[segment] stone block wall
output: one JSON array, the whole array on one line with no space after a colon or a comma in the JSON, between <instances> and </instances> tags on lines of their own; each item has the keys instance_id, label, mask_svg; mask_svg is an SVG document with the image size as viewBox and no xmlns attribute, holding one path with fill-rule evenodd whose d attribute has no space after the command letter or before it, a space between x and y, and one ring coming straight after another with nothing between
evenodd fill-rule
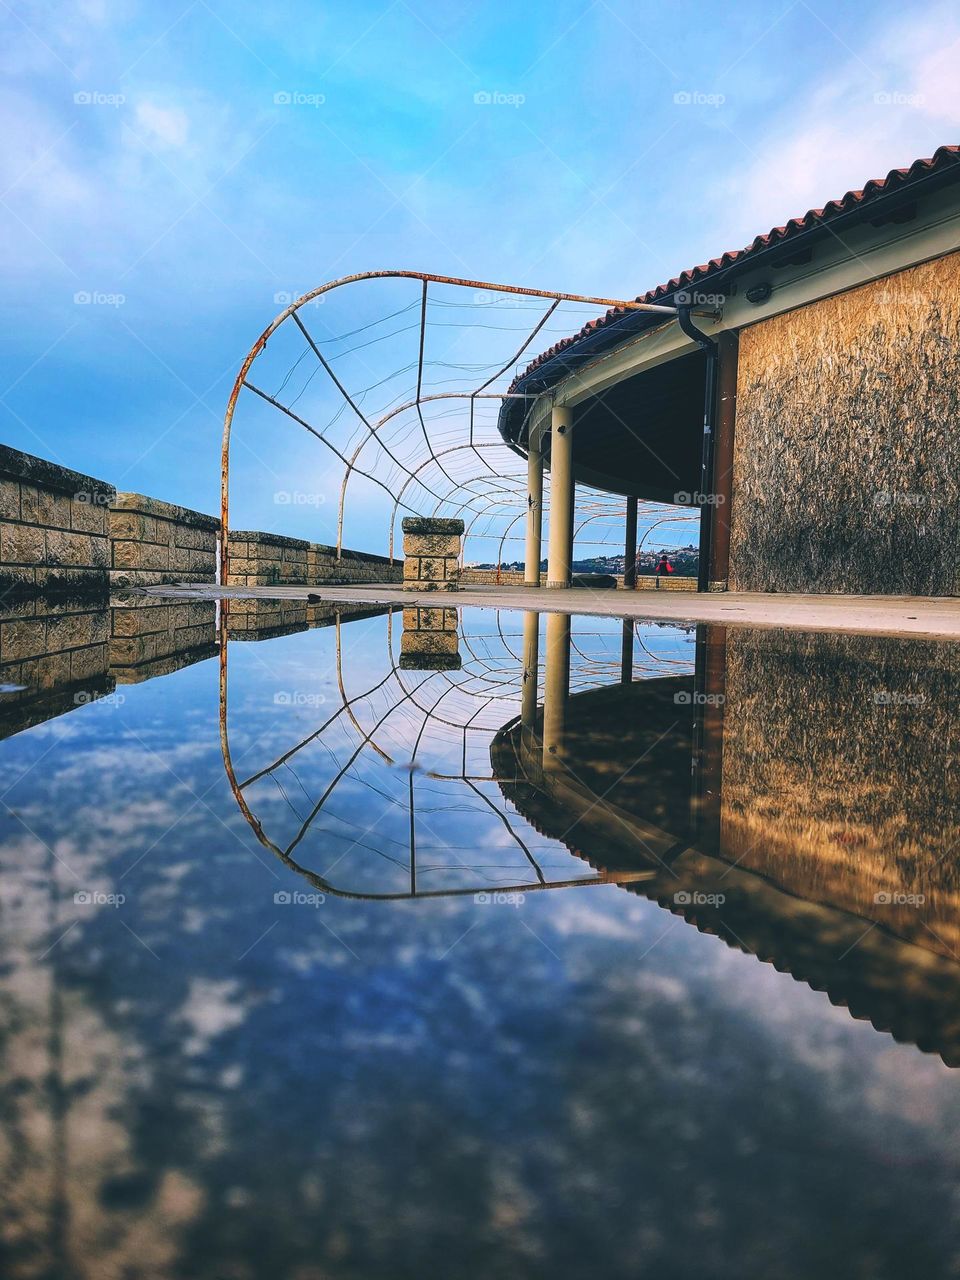
<instances>
[{"instance_id":1,"label":"stone block wall","mask_svg":"<svg viewBox=\"0 0 960 1280\"><path fill-rule=\"evenodd\" d=\"M109 529L111 544L110 585L115 588L183 582L215 582L217 566L217 538L221 522L214 517L136 493L119 493L109 512Z\"/></svg>"},{"instance_id":2,"label":"stone block wall","mask_svg":"<svg viewBox=\"0 0 960 1280\"><path fill-rule=\"evenodd\" d=\"M320 585L379 583L398 583L402 581L402 565L382 556L364 552L342 549L341 558L337 559L336 548L322 544L309 543L307 568L307 584Z\"/></svg>"},{"instance_id":3,"label":"stone block wall","mask_svg":"<svg viewBox=\"0 0 960 1280\"><path fill-rule=\"evenodd\" d=\"M454 591L458 589L460 573L459 560L464 523L461 519L441 519L417 517L405 517L402 522L404 559L403 574L404 589L410 591Z\"/></svg>"},{"instance_id":4,"label":"stone block wall","mask_svg":"<svg viewBox=\"0 0 960 1280\"><path fill-rule=\"evenodd\" d=\"M211 601L168 602L152 597L127 597L110 609L109 657L111 670L121 684L135 683L180 669L217 652L216 605Z\"/></svg>"},{"instance_id":5,"label":"stone block wall","mask_svg":"<svg viewBox=\"0 0 960 1280\"><path fill-rule=\"evenodd\" d=\"M260 531L230 531L228 538L228 585L236 586L303 585L307 584L308 558L311 545L308 541Z\"/></svg>"},{"instance_id":6,"label":"stone block wall","mask_svg":"<svg viewBox=\"0 0 960 1280\"><path fill-rule=\"evenodd\" d=\"M0 444L0 595L10 598L44 594L108 594L109 545L108 510L116 495L112 485Z\"/></svg>"}]
</instances>

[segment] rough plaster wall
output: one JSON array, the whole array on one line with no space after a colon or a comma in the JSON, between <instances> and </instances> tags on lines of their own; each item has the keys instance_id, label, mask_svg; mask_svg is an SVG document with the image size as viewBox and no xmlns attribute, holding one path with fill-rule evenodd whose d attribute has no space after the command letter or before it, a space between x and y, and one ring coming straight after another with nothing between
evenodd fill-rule
<instances>
[{"instance_id":1,"label":"rough plaster wall","mask_svg":"<svg viewBox=\"0 0 960 1280\"><path fill-rule=\"evenodd\" d=\"M732 517L730 587L735 590L942 595L960 595L960 254L954 254L745 329L740 344Z\"/></svg>"}]
</instances>

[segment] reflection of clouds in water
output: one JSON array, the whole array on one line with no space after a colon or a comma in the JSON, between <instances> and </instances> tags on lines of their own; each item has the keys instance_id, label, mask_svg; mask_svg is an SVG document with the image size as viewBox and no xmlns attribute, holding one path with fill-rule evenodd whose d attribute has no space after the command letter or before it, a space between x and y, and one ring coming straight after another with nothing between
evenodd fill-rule
<instances>
[{"instance_id":1,"label":"reflection of clouds in water","mask_svg":"<svg viewBox=\"0 0 960 1280\"><path fill-rule=\"evenodd\" d=\"M896 1046L801 984L689 926L645 899L612 887L529 895L520 909L451 899L393 905L328 900L321 908L275 905L273 892L305 885L273 859L270 873L247 852L253 841L224 785L214 726L196 707L197 739L171 758L192 790L205 797L123 881L131 896L122 916L161 957L154 961L109 909L90 910L42 965L35 960L50 940L50 891L70 899L74 882L60 869L51 880L44 844L4 822L3 890L21 894L30 909L7 916L0 990L15 1016L5 1081L15 1135L27 1134L25 1173L9 1153L0 1158L26 1238L49 1232L55 1141L49 1080L64 1081L70 1241L91 1280L137 1274L213 1276L435 1274L439 1257L468 1274L622 1275L697 1273L706 1257L745 1276L830 1274L830 1256L862 1260L862 1239L882 1239L896 1207L898 1234L913 1247L914 1274L937 1275L937 1230L950 1223L960 1119L954 1074L912 1048ZM89 763L52 752L40 803L29 803L29 823L95 886L111 884L192 798L170 778L161 793L127 724L158 750L184 732L184 697L158 698L150 686L131 688L122 710L102 717ZM276 714L263 665L248 660L249 741L269 759L290 745L290 721ZM484 865L507 846L496 815L474 823L433 779L448 814L424 817ZM298 659L298 681L325 645L312 632L284 644ZM357 778L347 779L338 834L370 798ZM194 696L213 706L214 665L188 673ZM51 1072L53 1019L66 1035L64 1063ZM74 920L72 904L55 900L60 928ZM271 818L285 809L279 796L263 803ZM370 777L373 758L366 752L355 767ZM21 745L0 743L0 766ZM558 846L531 833L538 854ZM156 684L178 689L182 672ZM834 1224L822 1205L843 1206Z\"/></svg>"}]
</instances>

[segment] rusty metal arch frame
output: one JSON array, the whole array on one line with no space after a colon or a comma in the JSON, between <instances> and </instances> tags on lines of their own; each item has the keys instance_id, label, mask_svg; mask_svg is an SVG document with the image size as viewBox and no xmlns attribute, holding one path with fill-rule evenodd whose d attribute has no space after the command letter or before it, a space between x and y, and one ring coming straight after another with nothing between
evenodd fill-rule
<instances>
[{"instance_id":1,"label":"rusty metal arch frame","mask_svg":"<svg viewBox=\"0 0 960 1280\"><path fill-rule=\"evenodd\" d=\"M472 428L473 404L477 398L505 399L510 393L487 393L486 389L517 360L562 301L605 307L660 313L674 318L678 313L677 308L633 301L547 290L405 270L380 270L352 274L321 285L299 297L274 318L253 344L242 363L230 393L225 414L221 450L221 538L220 563L221 581L226 582L229 571L230 501L229 497L230 449L234 419L241 391L244 386L292 418L334 452L348 468L341 494L337 549L338 558L342 549L342 514L347 480L354 470L366 475L358 466L359 454L352 461L319 431L290 409L249 381L248 376L254 363L282 324L292 317L322 366L344 399L367 430L367 437L356 447L360 452L372 437L386 450L379 435L383 422L373 426L340 381L299 317L299 310L323 295L352 284L379 279L408 279L421 281L420 337L418 365L417 394L413 401L399 408L416 407L428 449L434 454L422 416L422 405L429 398L422 395L422 385L428 292L430 283L514 296L549 300L551 304L511 360L474 392L438 393L437 398L470 399ZM369 479L389 492L389 488L377 476L369 475ZM393 459L401 468L409 473L408 466ZM395 417L398 410L391 410L390 416Z\"/></svg>"}]
</instances>

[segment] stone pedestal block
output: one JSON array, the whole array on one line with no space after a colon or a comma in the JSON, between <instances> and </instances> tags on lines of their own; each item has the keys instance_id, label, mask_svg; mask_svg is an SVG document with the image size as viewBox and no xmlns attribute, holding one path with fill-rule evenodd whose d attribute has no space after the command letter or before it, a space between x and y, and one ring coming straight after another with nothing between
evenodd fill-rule
<instances>
[{"instance_id":1,"label":"stone pedestal block","mask_svg":"<svg viewBox=\"0 0 960 1280\"><path fill-rule=\"evenodd\" d=\"M460 574L459 561L464 524L463 520L419 517L407 517L402 521L404 558L403 579L404 591L458 591Z\"/></svg>"}]
</instances>

